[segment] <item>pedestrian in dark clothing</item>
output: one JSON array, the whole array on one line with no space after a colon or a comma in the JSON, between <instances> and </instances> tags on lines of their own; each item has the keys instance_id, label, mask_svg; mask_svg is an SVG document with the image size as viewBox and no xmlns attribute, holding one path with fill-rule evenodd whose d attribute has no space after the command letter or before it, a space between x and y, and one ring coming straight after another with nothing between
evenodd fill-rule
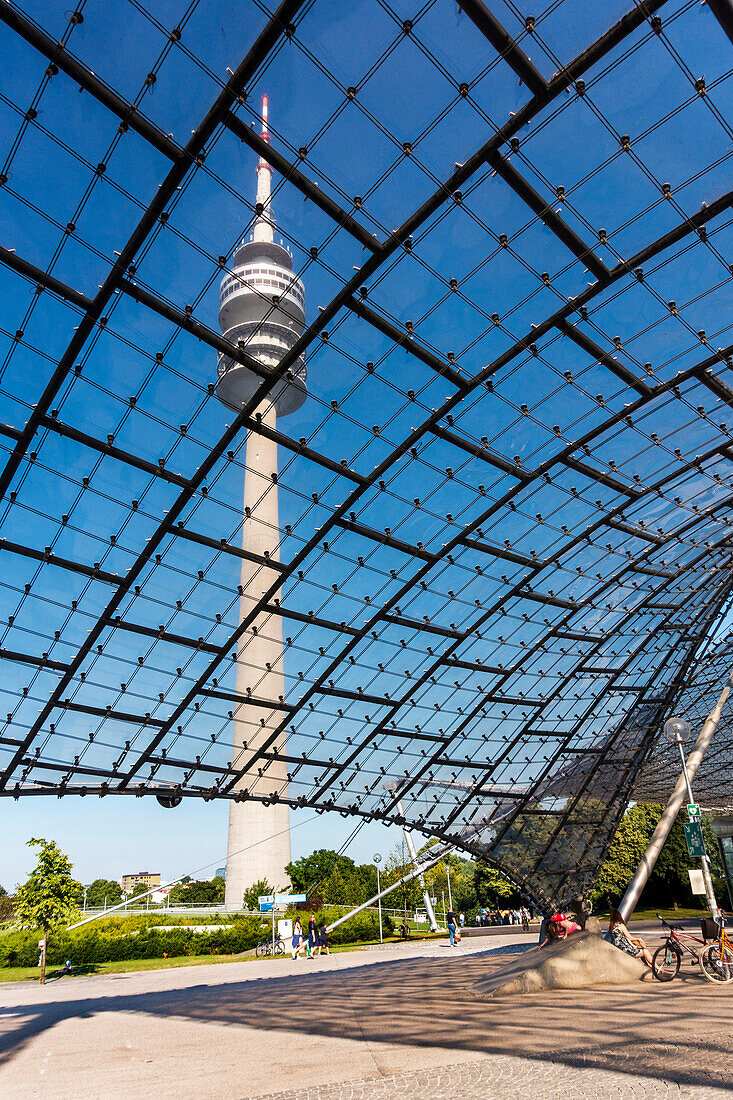
<instances>
[{"instance_id":1,"label":"pedestrian in dark clothing","mask_svg":"<svg viewBox=\"0 0 733 1100\"><path fill-rule=\"evenodd\" d=\"M325 920L323 920L318 931L318 937L319 951L324 950L327 955L330 955L330 949L328 933Z\"/></svg>"},{"instance_id":2,"label":"pedestrian in dark clothing","mask_svg":"<svg viewBox=\"0 0 733 1100\"><path fill-rule=\"evenodd\" d=\"M311 958L314 957L315 950L318 945L318 938L317 927L314 914L311 912L308 925L307 957Z\"/></svg>"}]
</instances>

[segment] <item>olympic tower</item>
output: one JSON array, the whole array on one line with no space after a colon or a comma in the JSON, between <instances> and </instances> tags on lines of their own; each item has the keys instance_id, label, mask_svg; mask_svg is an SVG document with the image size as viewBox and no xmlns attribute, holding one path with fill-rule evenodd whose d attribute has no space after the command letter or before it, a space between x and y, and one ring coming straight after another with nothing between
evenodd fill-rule
<instances>
[{"instance_id":1,"label":"olympic tower","mask_svg":"<svg viewBox=\"0 0 733 1100\"><path fill-rule=\"evenodd\" d=\"M291 253L275 241L271 204L272 167L262 157L257 166L256 218L250 238L241 242L234 253L231 270L220 283L219 318L223 336L266 368L274 369L295 343L305 326L305 296L302 281L294 275ZM278 418L298 410L307 396L305 361L300 357L253 414L253 426L247 433L244 486L243 549L256 557L242 559L239 617L243 621L275 577L271 566L259 564L265 557L278 562L279 526L277 474L277 444L272 437ZM237 789L255 794L259 799L230 802L226 878L226 909L240 910L244 889L265 878L271 886L282 888L288 880L284 867L290 860L289 808L280 798L287 793L286 764L264 758L240 779ZM257 748L267 741L284 717L283 633L280 615L260 613L238 641L235 696L252 702L236 703L233 724L233 768L243 766ZM219 358L217 395L226 406L238 412L255 394L262 378L223 353ZM262 139L268 143L268 99L264 95ZM284 756L286 736L283 730L273 746ZM273 793L279 797L265 805L259 798L269 799Z\"/></svg>"}]
</instances>

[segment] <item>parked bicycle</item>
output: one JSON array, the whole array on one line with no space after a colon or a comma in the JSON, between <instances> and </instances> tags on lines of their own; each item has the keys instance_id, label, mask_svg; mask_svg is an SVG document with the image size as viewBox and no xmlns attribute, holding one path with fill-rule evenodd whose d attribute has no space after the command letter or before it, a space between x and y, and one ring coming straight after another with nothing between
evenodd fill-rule
<instances>
[{"instance_id":1,"label":"parked bicycle","mask_svg":"<svg viewBox=\"0 0 733 1100\"><path fill-rule=\"evenodd\" d=\"M672 981L678 975L683 957L688 954L694 964L699 964L706 979L719 983L733 982L733 945L725 930L723 918L718 923L707 917L701 921L701 936L697 936L678 925L671 925L660 917L661 924L668 932L665 941L655 952L652 960L652 969L655 977L662 982Z\"/></svg>"},{"instance_id":2,"label":"parked bicycle","mask_svg":"<svg viewBox=\"0 0 733 1100\"><path fill-rule=\"evenodd\" d=\"M277 937L274 941L270 938L264 940L257 944L255 951L256 956L259 958L276 955L274 956L284 955L285 951L285 944L281 937Z\"/></svg>"}]
</instances>

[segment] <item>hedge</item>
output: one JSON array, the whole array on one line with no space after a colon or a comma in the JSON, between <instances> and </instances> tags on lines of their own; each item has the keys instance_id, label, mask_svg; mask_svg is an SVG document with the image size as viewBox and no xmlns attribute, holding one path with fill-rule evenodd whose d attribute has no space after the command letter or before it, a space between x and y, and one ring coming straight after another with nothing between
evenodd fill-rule
<instances>
[{"instance_id":1,"label":"hedge","mask_svg":"<svg viewBox=\"0 0 733 1100\"><path fill-rule=\"evenodd\" d=\"M377 911L366 910L340 925L329 936L330 944L337 945L374 941L379 939L379 919ZM344 914L343 908L325 907L314 914L318 928L324 920L328 926ZM394 925L392 919L384 912L382 918L383 935L388 936L393 935ZM288 917L292 918L299 917L306 935L309 914L302 912L289 912Z\"/></svg>"},{"instance_id":2,"label":"hedge","mask_svg":"<svg viewBox=\"0 0 733 1100\"><path fill-rule=\"evenodd\" d=\"M71 932L61 931L49 934L47 961L50 965L62 965L68 958L76 967L114 961L202 955L236 954L253 948L264 935L262 923L258 917L240 918L232 927L207 932L198 932L184 926L164 931L146 927L137 932L93 927ZM38 959L38 932L15 931L0 938L0 964L6 966L35 966Z\"/></svg>"},{"instance_id":3,"label":"hedge","mask_svg":"<svg viewBox=\"0 0 733 1100\"><path fill-rule=\"evenodd\" d=\"M207 932L196 931L182 924L167 930L156 929L153 925L161 921L161 913L102 919L89 926L70 932L63 930L49 934L47 961L50 966L61 965L68 959L75 966L86 966L115 961L171 957L237 954L251 949L268 934L270 923L256 916L236 916L227 927ZM0 935L0 966L36 966L38 958L39 932L13 930ZM331 943L335 945L372 941L379 938L379 923L377 912L365 911L339 926L330 936ZM342 909L327 907L316 913L317 924L333 922L343 913ZM382 919L384 936L393 934L394 926L392 919L385 912ZM297 916L307 929L308 913L291 911L287 915L293 919Z\"/></svg>"}]
</instances>

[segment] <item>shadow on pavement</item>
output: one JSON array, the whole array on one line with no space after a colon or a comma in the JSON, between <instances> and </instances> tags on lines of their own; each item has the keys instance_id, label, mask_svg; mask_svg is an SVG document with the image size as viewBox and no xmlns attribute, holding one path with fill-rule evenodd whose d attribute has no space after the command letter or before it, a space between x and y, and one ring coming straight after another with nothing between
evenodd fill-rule
<instances>
[{"instance_id":1,"label":"shadow on pavement","mask_svg":"<svg viewBox=\"0 0 733 1100\"><path fill-rule=\"evenodd\" d=\"M41 994L34 1004L0 1008L0 1064L9 1061L27 1042L63 1020L110 1012L146 1014L154 1019L171 1018L307 1036L316 1028L320 1036L364 1042L450 1049L458 1062L462 1052L500 1053L581 1067L613 1070L678 1082L733 1090L733 999L727 987L717 989L691 968L672 983L551 992L525 998L496 998L489 1002L473 997L473 985L503 960L473 958L391 960L349 970L319 971L314 967L300 974L156 992L97 996L92 993L73 999L44 1003Z\"/></svg>"}]
</instances>

